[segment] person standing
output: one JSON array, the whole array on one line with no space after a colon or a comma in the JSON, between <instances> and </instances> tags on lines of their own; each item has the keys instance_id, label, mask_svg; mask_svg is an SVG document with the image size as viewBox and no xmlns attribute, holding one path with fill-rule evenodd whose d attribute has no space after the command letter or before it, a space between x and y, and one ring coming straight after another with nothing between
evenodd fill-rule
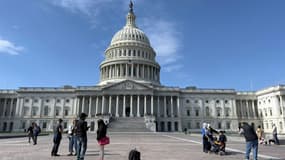
<instances>
[{"instance_id":1,"label":"person standing","mask_svg":"<svg viewBox=\"0 0 285 160\"><path fill-rule=\"evenodd\" d=\"M258 137L259 143L262 144L263 142L264 132L260 125L259 125L256 131L256 133Z\"/></svg>"},{"instance_id":2,"label":"person standing","mask_svg":"<svg viewBox=\"0 0 285 160\"><path fill-rule=\"evenodd\" d=\"M62 124L61 124L63 120L62 119L58 119L58 121L57 125L54 129L54 135L53 142L54 144L51 152L51 156L61 156L58 154L58 150L62 137L63 129Z\"/></svg>"},{"instance_id":3,"label":"person standing","mask_svg":"<svg viewBox=\"0 0 285 160\"><path fill-rule=\"evenodd\" d=\"M107 133L107 127L103 120L101 119L99 119L97 123L98 123L97 135L97 139L100 149L100 160L104 160L104 145L109 143L109 142L107 143L102 141L105 141L107 137L106 135Z\"/></svg>"},{"instance_id":4,"label":"person standing","mask_svg":"<svg viewBox=\"0 0 285 160\"><path fill-rule=\"evenodd\" d=\"M206 131L207 123L203 123L203 125L201 131L202 136L203 148L203 152L208 153L207 147L208 141L208 139L206 135Z\"/></svg>"},{"instance_id":5,"label":"person standing","mask_svg":"<svg viewBox=\"0 0 285 160\"><path fill-rule=\"evenodd\" d=\"M279 142L279 140L277 136L277 128L275 124L273 124L273 128L272 132L274 141L274 143L277 145L281 144Z\"/></svg>"},{"instance_id":6,"label":"person standing","mask_svg":"<svg viewBox=\"0 0 285 160\"><path fill-rule=\"evenodd\" d=\"M29 144L32 138L33 141L33 127L34 123L33 121L27 130L28 134L28 142Z\"/></svg>"},{"instance_id":7,"label":"person standing","mask_svg":"<svg viewBox=\"0 0 285 160\"><path fill-rule=\"evenodd\" d=\"M68 156L72 156L73 154L73 148L75 149L74 154L75 155L77 155L76 150L77 152L77 141L76 134L75 136L77 121L79 120L74 119L71 125L69 126L68 130L69 146L69 152Z\"/></svg>"},{"instance_id":8,"label":"person standing","mask_svg":"<svg viewBox=\"0 0 285 160\"><path fill-rule=\"evenodd\" d=\"M245 159L247 160L251 159L249 158L251 150L252 148L253 150L253 160L257 160L258 158L258 139L257 135L252 126L250 126L247 122L243 122L239 133L244 135L246 142L246 148Z\"/></svg>"},{"instance_id":9,"label":"person standing","mask_svg":"<svg viewBox=\"0 0 285 160\"><path fill-rule=\"evenodd\" d=\"M87 122L85 120L87 116L87 114L83 113L80 114L80 119L77 124L76 127L77 146L77 160L84 160L85 153L87 149L87 130L90 128L87 126Z\"/></svg>"}]
</instances>

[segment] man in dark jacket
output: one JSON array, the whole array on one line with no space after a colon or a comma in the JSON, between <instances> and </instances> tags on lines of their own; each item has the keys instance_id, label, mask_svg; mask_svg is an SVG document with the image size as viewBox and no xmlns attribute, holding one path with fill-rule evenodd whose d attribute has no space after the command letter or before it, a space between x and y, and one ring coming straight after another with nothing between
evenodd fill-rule
<instances>
[{"instance_id":1,"label":"man in dark jacket","mask_svg":"<svg viewBox=\"0 0 285 160\"><path fill-rule=\"evenodd\" d=\"M61 156L58 154L58 150L62 137L63 129L62 124L61 124L63 120L62 119L58 119L58 123L56 127L54 129L54 136L53 140L54 144L52 149L51 156Z\"/></svg>"},{"instance_id":2,"label":"man in dark jacket","mask_svg":"<svg viewBox=\"0 0 285 160\"><path fill-rule=\"evenodd\" d=\"M80 114L80 119L77 123L76 128L77 144L77 160L84 160L85 153L87 149L87 130L90 128L87 126L87 122L85 120L87 116L87 114L83 113Z\"/></svg>"},{"instance_id":3,"label":"man in dark jacket","mask_svg":"<svg viewBox=\"0 0 285 160\"><path fill-rule=\"evenodd\" d=\"M243 122L239 133L244 135L246 142L246 148L245 159L247 160L251 159L249 157L251 151L251 147L253 150L253 160L257 160L258 158L258 138L255 131L253 127L248 124L247 122Z\"/></svg>"}]
</instances>

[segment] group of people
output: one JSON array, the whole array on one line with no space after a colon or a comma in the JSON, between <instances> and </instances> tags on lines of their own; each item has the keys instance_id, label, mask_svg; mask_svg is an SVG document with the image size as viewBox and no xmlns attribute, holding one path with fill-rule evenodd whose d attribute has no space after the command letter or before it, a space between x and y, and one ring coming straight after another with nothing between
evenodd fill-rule
<instances>
[{"instance_id":1,"label":"group of people","mask_svg":"<svg viewBox=\"0 0 285 160\"><path fill-rule=\"evenodd\" d=\"M28 143L31 143L31 138L32 140L34 145L38 144L37 143L37 138L41 131L41 128L36 124L38 123L32 122L28 129L27 128L28 136Z\"/></svg>"},{"instance_id":2,"label":"group of people","mask_svg":"<svg viewBox=\"0 0 285 160\"><path fill-rule=\"evenodd\" d=\"M259 144L269 144L273 143L277 145L281 144L280 143L277 135L277 128L275 124L273 124L272 129L272 139L268 139L268 141L266 138L263 130L260 125L258 127L256 131L257 137L258 135Z\"/></svg>"},{"instance_id":3,"label":"group of people","mask_svg":"<svg viewBox=\"0 0 285 160\"><path fill-rule=\"evenodd\" d=\"M224 131L219 131L219 132L211 127L211 125L206 123L203 123L203 126L201 131L202 133L203 148L203 152L208 153L209 153L213 152L217 154L219 153L221 155L225 154L225 150L227 138L226 137L224 134ZM218 139L214 134L215 134L219 135Z\"/></svg>"},{"instance_id":4,"label":"group of people","mask_svg":"<svg viewBox=\"0 0 285 160\"><path fill-rule=\"evenodd\" d=\"M247 122L243 122L241 126L240 125L240 129L239 133L244 135L246 142L246 148L245 159L248 160L249 160L249 156L252 148L253 152L253 159L256 160L258 159L258 144L267 144L267 142L265 139L264 131L263 130L260 125L258 127L256 131L255 131L253 126L249 125ZM273 128L272 133L273 139L269 139L269 144L272 142L276 144L277 145L279 145L279 140L277 136L277 128L275 124L273 124Z\"/></svg>"},{"instance_id":5,"label":"group of people","mask_svg":"<svg viewBox=\"0 0 285 160\"><path fill-rule=\"evenodd\" d=\"M69 152L68 156L77 156L77 160L84 160L84 158L87 148L87 131L91 127L87 126L87 122L85 120L87 116L87 114L83 113L81 113L78 120L76 119L74 120L72 125L68 127L69 148ZM109 142L109 137L106 136L107 132L107 127L103 120L101 118L99 121L98 119L97 140L99 145L100 151L100 160L104 160L104 145L108 144ZM57 124L54 129L54 135L53 142L54 144L51 152L51 156L60 156L58 153L58 149L62 138L63 130L62 124L61 124L63 120L59 119Z\"/></svg>"}]
</instances>

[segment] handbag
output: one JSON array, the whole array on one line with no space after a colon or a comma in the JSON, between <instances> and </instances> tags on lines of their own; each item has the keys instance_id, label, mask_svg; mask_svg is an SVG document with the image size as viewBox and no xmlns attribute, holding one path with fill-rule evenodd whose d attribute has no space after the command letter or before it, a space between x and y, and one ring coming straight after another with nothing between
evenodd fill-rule
<instances>
[{"instance_id":1,"label":"handbag","mask_svg":"<svg viewBox=\"0 0 285 160\"><path fill-rule=\"evenodd\" d=\"M106 137L101 138L98 142L100 145L106 145L110 143L110 139L107 135Z\"/></svg>"}]
</instances>

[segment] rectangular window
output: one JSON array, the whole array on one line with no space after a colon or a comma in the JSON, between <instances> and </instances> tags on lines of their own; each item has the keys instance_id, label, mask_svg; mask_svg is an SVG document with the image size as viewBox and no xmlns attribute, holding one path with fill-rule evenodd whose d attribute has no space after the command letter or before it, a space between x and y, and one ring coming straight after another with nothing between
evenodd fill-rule
<instances>
[{"instance_id":1,"label":"rectangular window","mask_svg":"<svg viewBox=\"0 0 285 160\"><path fill-rule=\"evenodd\" d=\"M187 110L187 116L190 116L190 110Z\"/></svg>"},{"instance_id":2,"label":"rectangular window","mask_svg":"<svg viewBox=\"0 0 285 160\"><path fill-rule=\"evenodd\" d=\"M41 128L46 129L47 127L47 122L43 122L43 127Z\"/></svg>"},{"instance_id":3,"label":"rectangular window","mask_svg":"<svg viewBox=\"0 0 285 160\"><path fill-rule=\"evenodd\" d=\"M229 109L226 109L226 117L230 116L229 115Z\"/></svg>"},{"instance_id":4,"label":"rectangular window","mask_svg":"<svg viewBox=\"0 0 285 160\"><path fill-rule=\"evenodd\" d=\"M230 122L227 122L226 124L226 128L229 129L230 129Z\"/></svg>"},{"instance_id":5,"label":"rectangular window","mask_svg":"<svg viewBox=\"0 0 285 160\"><path fill-rule=\"evenodd\" d=\"M196 129L199 129L200 127L200 123L198 122L196 122Z\"/></svg>"},{"instance_id":6,"label":"rectangular window","mask_svg":"<svg viewBox=\"0 0 285 160\"><path fill-rule=\"evenodd\" d=\"M222 128L221 123L220 121L218 124L218 129L221 129Z\"/></svg>"},{"instance_id":7,"label":"rectangular window","mask_svg":"<svg viewBox=\"0 0 285 160\"><path fill-rule=\"evenodd\" d=\"M199 110L197 108L195 111L195 114L198 118L199 114Z\"/></svg>"},{"instance_id":8,"label":"rectangular window","mask_svg":"<svg viewBox=\"0 0 285 160\"><path fill-rule=\"evenodd\" d=\"M56 109L56 111L55 115L58 116L59 116L59 109Z\"/></svg>"},{"instance_id":9,"label":"rectangular window","mask_svg":"<svg viewBox=\"0 0 285 160\"><path fill-rule=\"evenodd\" d=\"M22 129L25 129L26 127L26 122L22 122Z\"/></svg>"},{"instance_id":10,"label":"rectangular window","mask_svg":"<svg viewBox=\"0 0 285 160\"><path fill-rule=\"evenodd\" d=\"M64 122L64 129L68 128L67 127L67 122Z\"/></svg>"},{"instance_id":11,"label":"rectangular window","mask_svg":"<svg viewBox=\"0 0 285 160\"><path fill-rule=\"evenodd\" d=\"M221 110L219 109L217 109L217 116L220 117L221 115Z\"/></svg>"},{"instance_id":12,"label":"rectangular window","mask_svg":"<svg viewBox=\"0 0 285 160\"><path fill-rule=\"evenodd\" d=\"M65 116L68 116L68 109L66 109L65 112Z\"/></svg>"}]
</instances>

